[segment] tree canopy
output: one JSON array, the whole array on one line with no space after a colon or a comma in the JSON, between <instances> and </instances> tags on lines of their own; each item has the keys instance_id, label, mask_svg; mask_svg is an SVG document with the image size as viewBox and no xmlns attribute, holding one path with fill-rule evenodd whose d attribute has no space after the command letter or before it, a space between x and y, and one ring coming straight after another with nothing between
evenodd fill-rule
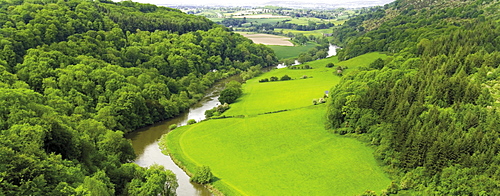
<instances>
[{"instance_id":1,"label":"tree canopy","mask_svg":"<svg viewBox=\"0 0 500 196\"><path fill-rule=\"evenodd\" d=\"M393 56L385 61L377 60L366 70L344 77L341 83L330 91L331 98L327 114L328 122L326 126L341 134L356 134L376 147L375 156L382 161L397 183L388 192L394 193L408 190L421 192L425 195L500 195L500 160L500 118L498 110L499 92L496 88L500 62L500 27L496 24L499 16L496 11L500 6L496 1L481 0L473 1L415 1L398 0L379 10L348 21L346 26L337 30L338 42L343 44L344 49L339 52L339 59L346 59L371 51L387 52Z\"/></svg>"},{"instance_id":2,"label":"tree canopy","mask_svg":"<svg viewBox=\"0 0 500 196\"><path fill-rule=\"evenodd\" d=\"M127 1L123 2L75 0L65 1L41 0L12 1L0 0L0 86L0 195L65 195L80 194L103 195L173 195L177 186L175 175L157 166L145 169L131 163L136 158L130 143L122 135L138 128L176 116L201 98L207 89L216 81L257 65L265 67L276 63L276 58L272 50L262 45L257 45L245 38L211 22L206 18L184 14L178 10Z\"/></svg>"}]
</instances>

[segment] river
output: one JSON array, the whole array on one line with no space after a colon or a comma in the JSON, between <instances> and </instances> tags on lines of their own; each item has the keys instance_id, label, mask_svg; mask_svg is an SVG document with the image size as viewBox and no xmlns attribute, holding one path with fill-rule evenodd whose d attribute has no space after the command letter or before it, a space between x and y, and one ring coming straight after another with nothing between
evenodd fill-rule
<instances>
[{"instance_id":1,"label":"river","mask_svg":"<svg viewBox=\"0 0 500 196\"><path fill-rule=\"evenodd\" d=\"M219 104L218 97L220 92L226 83L233 80L241 80L240 76L234 76L217 82L213 87L209 89L206 96L186 112L175 118L164 121L135 131L124 136L132 141L132 145L137 156L135 163L142 167L148 167L154 164L162 165L167 169L172 171L177 177L179 186L177 190L177 195L182 196L208 196L212 195L210 191L201 185L196 183L191 183L187 174L173 162L169 156L163 154L159 148L158 141L162 135L168 133L169 125L176 124L180 126L186 125L189 119L194 119L198 122L201 120L205 119L204 112L209 109L211 109ZM328 57L336 54L337 46L330 45L328 53ZM277 68L281 68L279 64Z\"/></svg>"},{"instance_id":2,"label":"river","mask_svg":"<svg viewBox=\"0 0 500 196\"><path fill-rule=\"evenodd\" d=\"M158 142L162 135L168 133L169 125L176 124L180 126L186 125L189 119L195 119L197 122L201 120L205 119L204 112L207 110L211 109L219 104L218 97L220 92L226 83L233 80L241 80L239 76L234 76L217 82L213 87L209 89L206 96L186 112L175 118L164 121L151 126L146 127L125 135L127 139L131 139L134 150L137 156L135 163L142 167L148 167L154 164L162 165L169 170L176 174L179 186L177 190L177 195L182 196L208 196L212 195L210 191L201 185L195 183L191 183L187 174L172 161L170 157L162 153L159 147Z\"/></svg>"}]
</instances>

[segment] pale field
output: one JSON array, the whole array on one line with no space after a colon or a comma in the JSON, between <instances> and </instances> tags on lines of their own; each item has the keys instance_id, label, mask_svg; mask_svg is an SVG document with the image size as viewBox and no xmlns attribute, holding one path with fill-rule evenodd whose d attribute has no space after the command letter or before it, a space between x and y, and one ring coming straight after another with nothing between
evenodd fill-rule
<instances>
[{"instance_id":1,"label":"pale field","mask_svg":"<svg viewBox=\"0 0 500 196\"><path fill-rule=\"evenodd\" d=\"M290 46L294 46L293 43L290 42L290 38L286 37L273 35L265 34L241 34L244 36L252 40L254 43L268 45Z\"/></svg>"}]
</instances>

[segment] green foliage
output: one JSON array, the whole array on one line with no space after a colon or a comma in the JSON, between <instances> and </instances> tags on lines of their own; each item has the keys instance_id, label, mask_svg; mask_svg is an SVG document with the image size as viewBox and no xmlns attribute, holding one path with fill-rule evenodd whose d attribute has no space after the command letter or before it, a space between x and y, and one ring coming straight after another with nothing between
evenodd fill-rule
<instances>
[{"instance_id":1,"label":"green foliage","mask_svg":"<svg viewBox=\"0 0 500 196\"><path fill-rule=\"evenodd\" d=\"M173 195L177 186L175 180L170 173L153 168L146 169L129 165L136 158L130 142L124 139L123 135L138 128L173 117L188 109L190 105L198 101L214 82L256 65L265 67L276 64L276 58L272 50L262 45L257 45L242 36L216 25L204 18L185 14L178 10L127 1L120 2L75 0L71 1L2 1L0 8L0 106L0 195L127 195ZM162 186L168 181L167 187Z\"/></svg>"},{"instance_id":2,"label":"green foliage","mask_svg":"<svg viewBox=\"0 0 500 196\"><path fill-rule=\"evenodd\" d=\"M205 113L206 118L209 118L215 116L219 116L230 108L229 104L225 103L217 106L209 110L206 110Z\"/></svg>"},{"instance_id":3,"label":"green foliage","mask_svg":"<svg viewBox=\"0 0 500 196\"><path fill-rule=\"evenodd\" d=\"M196 123L198 122L194 119L190 119L187 121L187 125L191 125Z\"/></svg>"},{"instance_id":4,"label":"green foliage","mask_svg":"<svg viewBox=\"0 0 500 196\"><path fill-rule=\"evenodd\" d=\"M330 63L326 64L327 69L328 68L331 68L335 66L333 63Z\"/></svg>"},{"instance_id":5,"label":"green foliage","mask_svg":"<svg viewBox=\"0 0 500 196\"><path fill-rule=\"evenodd\" d=\"M290 76L286 75L283 76L279 79L282 81L291 80L292 78Z\"/></svg>"},{"instance_id":6,"label":"green foliage","mask_svg":"<svg viewBox=\"0 0 500 196\"><path fill-rule=\"evenodd\" d=\"M369 65L370 68L377 69L382 69L384 66L384 61L380 58L376 60Z\"/></svg>"},{"instance_id":7,"label":"green foliage","mask_svg":"<svg viewBox=\"0 0 500 196\"><path fill-rule=\"evenodd\" d=\"M190 181L195 182L201 184L205 184L210 183L213 179L214 177L209 167L207 166L201 166L197 168L195 173L194 174L190 179Z\"/></svg>"},{"instance_id":8,"label":"green foliage","mask_svg":"<svg viewBox=\"0 0 500 196\"><path fill-rule=\"evenodd\" d=\"M228 83L223 91L221 91L219 99L220 102L226 104L226 103L229 104L234 103L241 95L242 94L241 83L240 83L236 81L232 81Z\"/></svg>"},{"instance_id":9,"label":"green foliage","mask_svg":"<svg viewBox=\"0 0 500 196\"><path fill-rule=\"evenodd\" d=\"M500 148L500 137L497 123L500 119L494 84L498 82L497 75L500 50L496 39L500 34L497 26L498 14L490 10L498 9L499 5L488 1L424 1L416 3L412 1L397 1L393 4L385 7L385 12L392 15L377 21L384 21L364 32L358 32L360 26L369 24L373 18L367 20L366 16L348 21L349 27L341 28L336 32L342 42L346 44L344 48L339 54L339 59L348 59L370 51L384 51L394 54L388 60L377 60L367 69L347 77L330 91L332 101L328 103L327 126L342 134L356 134L374 144L376 148L375 156L385 163L397 180L387 188L387 194L392 194L402 190L424 194L451 195L500 194L498 184L498 152ZM487 13L484 17L478 16Z\"/></svg>"},{"instance_id":10,"label":"green foliage","mask_svg":"<svg viewBox=\"0 0 500 196\"><path fill-rule=\"evenodd\" d=\"M178 186L176 176L169 170L164 170L163 166L157 165L151 165L147 170L142 168L134 168L135 172L130 174L135 176L127 186L127 193L130 195L151 195L172 196L177 194L175 192ZM129 170L128 172L133 172L131 171Z\"/></svg>"},{"instance_id":11,"label":"green foliage","mask_svg":"<svg viewBox=\"0 0 500 196\"><path fill-rule=\"evenodd\" d=\"M177 124L173 124L169 126L169 129L172 130L176 129L178 126Z\"/></svg>"},{"instance_id":12,"label":"green foliage","mask_svg":"<svg viewBox=\"0 0 500 196\"><path fill-rule=\"evenodd\" d=\"M368 189L375 190L385 189L391 182L373 158L373 151L364 144L352 138L341 137L324 129L326 104L311 107L311 99L321 97L331 84L339 83L340 78L332 75L324 65L329 62L338 63L335 57L308 63L313 69L292 70L288 69L275 69L246 82L244 87L245 94L225 112L225 116L243 116L239 118L212 119L192 126L179 128L165 136L159 143L167 146L171 155L190 171L195 172L199 163L207 164L220 180L214 180L211 185L227 195L292 195L306 192L311 195L329 195L333 192L342 195L357 195ZM366 67L377 58L387 58L381 54L369 54L338 64L351 67L347 72L356 71L357 66ZM269 78L274 75L288 75L295 78L305 75L315 75L308 80L293 80L286 82L270 82L263 84L258 81L264 78ZM203 143L203 145L189 145L193 143ZM321 174L321 178L310 178Z\"/></svg>"}]
</instances>

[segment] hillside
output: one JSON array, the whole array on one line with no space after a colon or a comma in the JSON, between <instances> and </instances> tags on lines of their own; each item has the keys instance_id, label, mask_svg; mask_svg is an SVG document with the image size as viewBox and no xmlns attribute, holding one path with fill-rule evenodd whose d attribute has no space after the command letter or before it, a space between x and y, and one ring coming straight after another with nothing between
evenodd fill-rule
<instances>
[{"instance_id":1,"label":"hillside","mask_svg":"<svg viewBox=\"0 0 500 196\"><path fill-rule=\"evenodd\" d=\"M123 138L123 134L153 123L176 116L198 101L215 81L246 70L253 66L267 67L276 63L276 58L272 50L262 45L257 45L245 38L211 22L206 18L184 14L178 10L127 1L120 2L75 0L67 1L41 1L37 0L17 1L0 0L0 93L0 195L173 195L177 186L175 175L161 167L141 168L132 162L135 157L130 142Z\"/></svg>"},{"instance_id":2,"label":"hillside","mask_svg":"<svg viewBox=\"0 0 500 196\"><path fill-rule=\"evenodd\" d=\"M329 102L326 126L341 134L346 134L362 138L376 147L375 156L385 163L387 171L392 174L395 182L393 188L387 192L421 195L500 195L500 129L498 77L500 61L500 29L498 25L500 2L487 0L467 1L420 1L398 0L378 10L353 19L334 33L337 38L336 42L345 48L339 52L339 59L349 59L365 53L374 51L385 52L393 57L371 65L369 69L345 78L331 90L331 99L336 101Z\"/></svg>"}]
</instances>

